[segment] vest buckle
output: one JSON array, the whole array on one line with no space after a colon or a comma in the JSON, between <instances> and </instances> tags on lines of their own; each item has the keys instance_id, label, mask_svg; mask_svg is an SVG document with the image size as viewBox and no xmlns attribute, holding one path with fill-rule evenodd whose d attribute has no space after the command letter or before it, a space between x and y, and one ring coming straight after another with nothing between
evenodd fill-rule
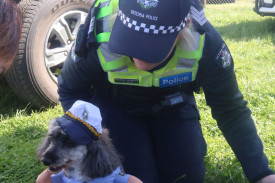
<instances>
[{"instance_id":1,"label":"vest buckle","mask_svg":"<svg viewBox=\"0 0 275 183\"><path fill-rule=\"evenodd\" d=\"M162 102L161 100L161 105L164 106L173 106L179 104L181 104L185 102L185 94L180 92L179 92L166 96L165 97L165 98Z\"/></svg>"}]
</instances>

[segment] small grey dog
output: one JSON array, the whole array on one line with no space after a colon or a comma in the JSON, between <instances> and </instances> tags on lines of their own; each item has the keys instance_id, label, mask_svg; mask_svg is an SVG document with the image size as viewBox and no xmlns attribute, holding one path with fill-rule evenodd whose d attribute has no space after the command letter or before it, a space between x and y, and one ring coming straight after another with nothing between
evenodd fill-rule
<instances>
[{"instance_id":1,"label":"small grey dog","mask_svg":"<svg viewBox=\"0 0 275 183\"><path fill-rule=\"evenodd\" d=\"M108 130L101 127L101 116L98 108L95 106L89 103L81 101L77 101L65 115L61 117L51 121L49 127L47 135L42 141L37 150L37 157L44 165L48 166L48 171L55 173L62 171L62 176L80 182L88 182L95 179L109 176L113 176L114 180L117 178L126 182L131 182L130 180L134 177L135 182L139 182L137 178L120 172L121 160L108 135ZM59 181L63 178L59 177ZM52 176L51 179L53 181Z\"/></svg>"},{"instance_id":2,"label":"small grey dog","mask_svg":"<svg viewBox=\"0 0 275 183\"><path fill-rule=\"evenodd\" d=\"M103 128L102 137L96 143L92 143L85 145L79 145L66 134L58 124L55 119L51 122L47 136L42 142L37 150L37 156L43 164L47 166L51 172L58 172L63 169L64 173L67 177L73 177L77 180L84 182L86 182L92 179L100 177L104 177L110 174L120 165L120 161L119 157L114 148L108 135L108 130Z\"/></svg>"}]
</instances>

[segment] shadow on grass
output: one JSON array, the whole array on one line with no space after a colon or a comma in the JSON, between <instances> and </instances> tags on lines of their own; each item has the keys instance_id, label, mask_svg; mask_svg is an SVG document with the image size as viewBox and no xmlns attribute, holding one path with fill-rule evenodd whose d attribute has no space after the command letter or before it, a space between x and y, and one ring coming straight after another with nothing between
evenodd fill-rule
<instances>
[{"instance_id":1,"label":"shadow on grass","mask_svg":"<svg viewBox=\"0 0 275 183\"><path fill-rule=\"evenodd\" d=\"M4 77L0 75L0 115L7 116L13 116L17 114L19 110L20 111L24 111L25 114L31 114L32 111L36 111L41 112L48 109L44 108L39 109L31 105L31 104L21 100L18 96L15 95L9 86Z\"/></svg>"},{"instance_id":2,"label":"shadow on grass","mask_svg":"<svg viewBox=\"0 0 275 183\"><path fill-rule=\"evenodd\" d=\"M271 37L273 45L274 43L275 45L275 18L267 18L259 22L257 21L248 21L237 24L236 23L232 23L228 25L224 26L215 26L216 30L220 33L223 38L233 39L237 41L240 40L249 40L259 38L264 38Z\"/></svg>"},{"instance_id":3,"label":"shadow on grass","mask_svg":"<svg viewBox=\"0 0 275 183\"><path fill-rule=\"evenodd\" d=\"M39 174L46 168L36 159L36 150L40 142L46 133L45 129L36 124L32 126L25 126L23 125L19 127L12 131L9 131L0 136L0 152L1 156L0 161L0 182L15 182L19 183L34 182Z\"/></svg>"}]
</instances>

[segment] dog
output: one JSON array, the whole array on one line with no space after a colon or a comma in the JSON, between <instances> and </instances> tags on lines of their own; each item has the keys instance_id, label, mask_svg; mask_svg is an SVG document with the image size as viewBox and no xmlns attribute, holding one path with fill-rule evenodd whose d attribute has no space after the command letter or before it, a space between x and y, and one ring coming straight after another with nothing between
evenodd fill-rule
<instances>
[{"instance_id":1,"label":"dog","mask_svg":"<svg viewBox=\"0 0 275 183\"><path fill-rule=\"evenodd\" d=\"M55 176L61 174L63 175L58 178L59 180L74 179L69 182L87 182L108 177L108 180L115 179L117 178L126 182L131 182L140 183L141 181L135 177L121 172L121 158L113 145L111 140L109 137L109 130L101 127L101 116L98 108L89 103L82 101L77 101L65 115L60 118L54 119L50 123L47 135L42 141L37 150L37 158L46 166L48 166L48 171L56 175L52 175L51 180L57 180ZM57 173L61 171L63 173Z\"/></svg>"}]
</instances>

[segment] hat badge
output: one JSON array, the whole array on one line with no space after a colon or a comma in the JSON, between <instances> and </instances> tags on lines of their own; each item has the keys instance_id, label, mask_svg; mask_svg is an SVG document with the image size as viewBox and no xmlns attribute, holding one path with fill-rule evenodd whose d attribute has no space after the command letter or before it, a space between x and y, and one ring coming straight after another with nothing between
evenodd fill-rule
<instances>
[{"instance_id":1,"label":"hat badge","mask_svg":"<svg viewBox=\"0 0 275 183\"><path fill-rule=\"evenodd\" d=\"M157 0L137 0L137 3L144 9L149 9L153 7L155 8L158 4L159 1Z\"/></svg>"}]
</instances>

